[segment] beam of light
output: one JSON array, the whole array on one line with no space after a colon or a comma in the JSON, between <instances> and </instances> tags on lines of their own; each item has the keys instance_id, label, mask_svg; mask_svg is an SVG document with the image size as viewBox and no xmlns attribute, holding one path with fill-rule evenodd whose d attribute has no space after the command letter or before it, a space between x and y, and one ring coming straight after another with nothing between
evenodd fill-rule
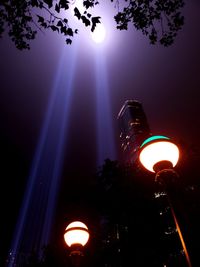
<instances>
[{"instance_id":1,"label":"beam of light","mask_svg":"<svg viewBox=\"0 0 200 267\"><path fill-rule=\"evenodd\" d=\"M15 266L20 263L21 259L20 258L23 254L26 255L33 250L38 251L45 245L46 245L50 236L53 220L60 181L62 164L64 155L64 147L66 136L66 129L69 123L69 116L72 96L73 82L77 50L77 46L74 49L70 48L70 55L63 50L54 82L44 122L30 172L21 209L12 242L7 266L10 267Z\"/></svg>"},{"instance_id":2,"label":"beam of light","mask_svg":"<svg viewBox=\"0 0 200 267\"><path fill-rule=\"evenodd\" d=\"M91 33L92 38L95 43L101 43L105 40L106 34L106 30L103 24L97 24L96 28L95 28L94 32Z\"/></svg>"},{"instance_id":3,"label":"beam of light","mask_svg":"<svg viewBox=\"0 0 200 267\"><path fill-rule=\"evenodd\" d=\"M97 158L97 162L98 166L102 165L105 159L108 158L112 160L116 158L116 153L114 137L113 125L111 107L111 103L109 93L109 89L106 65L105 59L103 53L98 53L96 56L96 93L97 115L97 147L98 151ZM102 52L101 50L97 52Z\"/></svg>"}]
</instances>

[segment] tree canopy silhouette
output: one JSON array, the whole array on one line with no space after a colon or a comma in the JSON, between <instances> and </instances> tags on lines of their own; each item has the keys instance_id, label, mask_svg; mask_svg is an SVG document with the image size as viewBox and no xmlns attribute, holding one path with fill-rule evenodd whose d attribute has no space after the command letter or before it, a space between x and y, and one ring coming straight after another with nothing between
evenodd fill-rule
<instances>
[{"instance_id":1,"label":"tree canopy silhouette","mask_svg":"<svg viewBox=\"0 0 200 267\"><path fill-rule=\"evenodd\" d=\"M101 16L92 16L92 11L96 5L101 4L103 0L4 0L0 2L0 37L2 37L4 32L7 32L17 48L21 50L26 49L30 49L30 40L35 39L38 30L47 30L49 29L62 35L64 35L66 44L71 44L73 36L78 33L78 29L72 27L69 22L68 17L63 17L63 10L67 15L66 11L73 9L75 17L83 23L86 27L90 27L91 31L94 31L98 23L101 23ZM116 14L114 17L117 29L122 30L127 30L130 23L131 24L149 38L151 44L159 43L164 46L168 46L173 43L178 31L181 29L184 23L184 18L180 11L184 5L184 0L106 0L112 2L116 9ZM82 1L85 9L82 13L77 7L73 8L76 1Z\"/></svg>"}]
</instances>

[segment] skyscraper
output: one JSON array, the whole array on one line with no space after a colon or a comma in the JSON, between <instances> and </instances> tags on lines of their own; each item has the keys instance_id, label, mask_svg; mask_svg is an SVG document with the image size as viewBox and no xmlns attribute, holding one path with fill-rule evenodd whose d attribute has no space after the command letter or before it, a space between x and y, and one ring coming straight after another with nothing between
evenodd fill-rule
<instances>
[{"instance_id":1,"label":"skyscraper","mask_svg":"<svg viewBox=\"0 0 200 267\"><path fill-rule=\"evenodd\" d=\"M118 115L118 119L120 132L121 147L122 151L124 154L124 158L125 162L130 163L132 163L136 161L138 149L143 141L148 137L151 135L149 126L141 103L135 100L126 100L120 111Z\"/></svg>"}]
</instances>

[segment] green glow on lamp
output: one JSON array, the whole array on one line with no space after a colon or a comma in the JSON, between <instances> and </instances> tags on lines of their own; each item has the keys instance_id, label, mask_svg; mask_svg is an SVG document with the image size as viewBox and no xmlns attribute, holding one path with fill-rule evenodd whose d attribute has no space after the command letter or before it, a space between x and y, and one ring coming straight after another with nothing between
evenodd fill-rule
<instances>
[{"instance_id":1,"label":"green glow on lamp","mask_svg":"<svg viewBox=\"0 0 200 267\"><path fill-rule=\"evenodd\" d=\"M169 140L171 139L165 136L159 135L154 135L156 136L152 136L148 138L141 144L140 148L141 148L146 144L152 141L162 139L160 140L166 139L164 140Z\"/></svg>"}]
</instances>

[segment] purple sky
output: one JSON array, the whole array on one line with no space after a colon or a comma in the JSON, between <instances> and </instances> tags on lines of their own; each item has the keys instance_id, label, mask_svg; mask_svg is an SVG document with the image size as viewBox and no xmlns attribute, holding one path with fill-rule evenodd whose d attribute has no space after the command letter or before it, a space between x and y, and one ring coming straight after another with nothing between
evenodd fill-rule
<instances>
[{"instance_id":1,"label":"purple sky","mask_svg":"<svg viewBox=\"0 0 200 267\"><path fill-rule=\"evenodd\" d=\"M187 143L198 142L199 130L199 115L200 56L199 49L200 45L199 28L199 2L194 0L186 2L185 11L185 24L172 47L166 48L149 45L148 40L132 28L127 32L115 32L109 35L109 45L103 47L108 77L109 88L112 100L111 106L117 134L118 127L115 119L121 107L126 99L136 99L142 102L148 118L152 131L170 135L182 139ZM65 40L55 34L38 34L37 38L31 45L31 50L22 52L16 50L13 44L5 38L0 41L0 53L1 89L0 93L1 113L1 126L3 135L13 140L24 153L33 149L44 118L44 113L46 109L50 92ZM81 127L89 122L91 132L94 131L95 109L95 76L94 72L95 56L99 48L95 49L89 42L90 36L80 35L81 46L78 50L74 86L73 110L74 115ZM86 145L89 133L86 129L83 139ZM71 53L72 48L66 46L67 53Z\"/></svg>"}]
</instances>

